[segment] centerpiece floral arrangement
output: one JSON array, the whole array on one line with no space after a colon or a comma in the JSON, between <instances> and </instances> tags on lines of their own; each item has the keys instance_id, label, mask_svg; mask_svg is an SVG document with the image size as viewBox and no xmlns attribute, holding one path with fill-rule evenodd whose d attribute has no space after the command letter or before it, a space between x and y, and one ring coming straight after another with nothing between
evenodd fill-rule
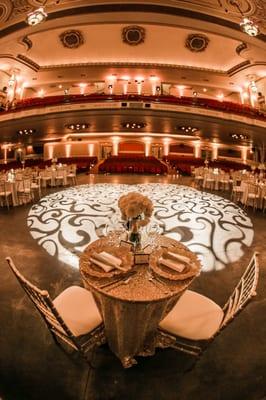
<instances>
[{"instance_id":1,"label":"centerpiece floral arrangement","mask_svg":"<svg viewBox=\"0 0 266 400\"><path fill-rule=\"evenodd\" d=\"M150 221L152 215L153 209L153 205L151 201L148 197L141 194L137 192L130 192L129 194L123 195L119 198L118 205L120 209L122 215L122 219L127 222L127 227L131 232L129 236L129 240L133 242L140 242L140 237L139 228L147 225Z\"/></svg>"}]
</instances>

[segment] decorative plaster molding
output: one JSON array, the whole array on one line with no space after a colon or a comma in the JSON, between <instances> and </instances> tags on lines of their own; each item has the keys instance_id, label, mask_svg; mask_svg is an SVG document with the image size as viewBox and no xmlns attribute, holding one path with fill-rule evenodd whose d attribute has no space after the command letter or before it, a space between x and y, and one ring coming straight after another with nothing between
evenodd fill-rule
<instances>
[{"instance_id":1,"label":"decorative plaster molding","mask_svg":"<svg viewBox=\"0 0 266 400\"><path fill-rule=\"evenodd\" d=\"M55 68L62 68L85 67L91 67L89 66L96 67L122 67L151 68L160 68L177 69L196 70L194 71L212 72L218 74L226 74L225 71L206 68L195 67L183 65L157 63L155 63L127 62L97 62L93 63L84 63L66 64L62 64L42 66L40 70L52 70Z\"/></svg>"},{"instance_id":2,"label":"decorative plaster molding","mask_svg":"<svg viewBox=\"0 0 266 400\"><path fill-rule=\"evenodd\" d=\"M241 55L241 53L248 48L248 45L244 42L241 43L241 44L236 47L236 52L240 57Z\"/></svg>"},{"instance_id":3,"label":"decorative plaster molding","mask_svg":"<svg viewBox=\"0 0 266 400\"><path fill-rule=\"evenodd\" d=\"M67 30L69 31L65 31L59 35L60 40L64 47L70 49L75 49L81 46L84 42L83 34L78 30Z\"/></svg>"},{"instance_id":4,"label":"decorative plaster molding","mask_svg":"<svg viewBox=\"0 0 266 400\"><path fill-rule=\"evenodd\" d=\"M26 50L29 51L32 47L33 44L31 40L28 36L26 36L22 37L19 41L19 43L26 47Z\"/></svg>"},{"instance_id":5,"label":"decorative plaster molding","mask_svg":"<svg viewBox=\"0 0 266 400\"><path fill-rule=\"evenodd\" d=\"M131 26L124 27L122 30L122 38L123 42L129 45L134 46L144 43L146 34L146 30L143 27L135 25L131 25Z\"/></svg>"},{"instance_id":6,"label":"decorative plaster molding","mask_svg":"<svg viewBox=\"0 0 266 400\"><path fill-rule=\"evenodd\" d=\"M20 61L25 65L37 72L38 71L40 70L40 66L36 63L27 57L21 54L18 54L16 58L16 60L18 60Z\"/></svg>"},{"instance_id":7,"label":"decorative plaster molding","mask_svg":"<svg viewBox=\"0 0 266 400\"><path fill-rule=\"evenodd\" d=\"M185 47L189 49L190 51L195 52L201 52L205 51L208 45L210 40L209 39L206 35L198 34L189 34L186 39L185 43Z\"/></svg>"},{"instance_id":8,"label":"decorative plaster molding","mask_svg":"<svg viewBox=\"0 0 266 400\"><path fill-rule=\"evenodd\" d=\"M248 60L244 61L243 62L236 65L228 70L227 73L230 77L243 70L244 68L245 70L247 66L251 66L251 62Z\"/></svg>"},{"instance_id":9,"label":"decorative plaster molding","mask_svg":"<svg viewBox=\"0 0 266 400\"><path fill-rule=\"evenodd\" d=\"M13 6L10 0L1 0L0 3L0 23L4 23L4 22L8 21L12 14Z\"/></svg>"}]
</instances>

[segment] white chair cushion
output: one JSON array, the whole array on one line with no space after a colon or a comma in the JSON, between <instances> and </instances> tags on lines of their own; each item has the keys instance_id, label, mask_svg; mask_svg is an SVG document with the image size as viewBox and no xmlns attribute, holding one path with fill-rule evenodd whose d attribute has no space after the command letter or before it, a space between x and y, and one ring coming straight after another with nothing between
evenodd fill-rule
<instances>
[{"instance_id":1,"label":"white chair cushion","mask_svg":"<svg viewBox=\"0 0 266 400\"><path fill-rule=\"evenodd\" d=\"M217 331L220 325L224 315L223 310L214 302L208 298L193 291L187 290L178 301L177 303L167 316L160 322L159 326L164 330L174 335L193 340L199 340L210 339Z\"/></svg>"},{"instance_id":2,"label":"white chair cushion","mask_svg":"<svg viewBox=\"0 0 266 400\"><path fill-rule=\"evenodd\" d=\"M76 286L71 286L65 290L58 296L54 300L53 302L57 310L66 324L74 335L77 336L82 335L88 333L102 323L102 319L92 295L89 291L83 288Z\"/></svg>"}]
</instances>

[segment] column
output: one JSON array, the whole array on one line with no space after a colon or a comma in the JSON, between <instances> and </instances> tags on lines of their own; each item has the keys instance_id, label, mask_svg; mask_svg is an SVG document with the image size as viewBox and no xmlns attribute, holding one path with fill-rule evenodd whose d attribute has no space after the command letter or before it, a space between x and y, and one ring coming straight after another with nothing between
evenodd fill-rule
<instances>
[{"instance_id":1,"label":"column","mask_svg":"<svg viewBox=\"0 0 266 400\"><path fill-rule=\"evenodd\" d=\"M216 143L212 143L212 160L216 160L218 157L218 149L219 145Z\"/></svg>"},{"instance_id":2,"label":"column","mask_svg":"<svg viewBox=\"0 0 266 400\"><path fill-rule=\"evenodd\" d=\"M118 156L119 147L120 139L119 137L112 137L112 155L117 156Z\"/></svg>"},{"instance_id":3,"label":"column","mask_svg":"<svg viewBox=\"0 0 266 400\"><path fill-rule=\"evenodd\" d=\"M246 146L242 146L241 151L241 158L243 163L246 164L247 162L247 155L248 147Z\"/></svg>"},{"instance_id":4,"label":"column","mask_svg":"<svg viewBox=\"0 0 266 400\"><path fill-rule=\"evenodd\" d=\"M146 157L150 156L151 150L151 138L147 138L149 137L143 139L145 144L145 155Z\"/></svg>"},{"instance_id":5,"label":"column","mask_svg":"<svg viewBox=\"0 0 266 400\"><path fill-rule=\"evenodd\" d=\"M163 138L163 154L164 156L168 156L169 154L170 140L169 138L165 138L164 140Z\"/></svg>"},{"instance_id":6,"label":"column","mask_svg":"<svg viewBox=\"0 0 266 400\"><path fill-rule=\"evenodd\" d=\"M195 142L194 145L194 157L197 158L201 158L201 143L199 142Z\"/></svg>"}]
</instances>

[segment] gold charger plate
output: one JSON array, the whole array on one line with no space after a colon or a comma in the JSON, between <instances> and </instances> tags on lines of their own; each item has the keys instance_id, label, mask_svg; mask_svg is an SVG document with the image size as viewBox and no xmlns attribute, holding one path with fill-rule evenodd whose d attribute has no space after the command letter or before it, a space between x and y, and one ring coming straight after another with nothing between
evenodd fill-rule
<instances>
[{"instance_id":1,"label":"gold charger plate","mask_svg":"<svg viewBox=\"0 0 266 400\"><path fill-rule=\"evenodd\" d=\"M169 250L177 254L188 257L192 261L188 264L180 261L180 264L185 264L185 269L181 272L176 271L166 266L159 263L159 259L163 254L167 253L167 250L162 248L154 251L150 256L149 265L153 272L159 276L165 279L172 280L185 280L198 274L200 270L200 264L195 254L191 253L189 250L173 249L172 246Z\"/></svg>"},{"instance_id":2,"label":"gold charger plate","mask_svg":"<svg viewBox=\"0 0 266 400\"><path fill-rule=\"evenodd\" d=\"M132 268L134 260L133 254L126 249L125 248L109 246L103 243L98 244L89 246L81 256L80 261L82 270L87 274L93 277L102 278L110 278L114 276L122 276L126 273ZM108 272L105 271L99 266L90 261L90 257L94 256L93 254L104 251L122 260L121 266L123 270L115 268Z\"/></svg>"}]
</instances>

